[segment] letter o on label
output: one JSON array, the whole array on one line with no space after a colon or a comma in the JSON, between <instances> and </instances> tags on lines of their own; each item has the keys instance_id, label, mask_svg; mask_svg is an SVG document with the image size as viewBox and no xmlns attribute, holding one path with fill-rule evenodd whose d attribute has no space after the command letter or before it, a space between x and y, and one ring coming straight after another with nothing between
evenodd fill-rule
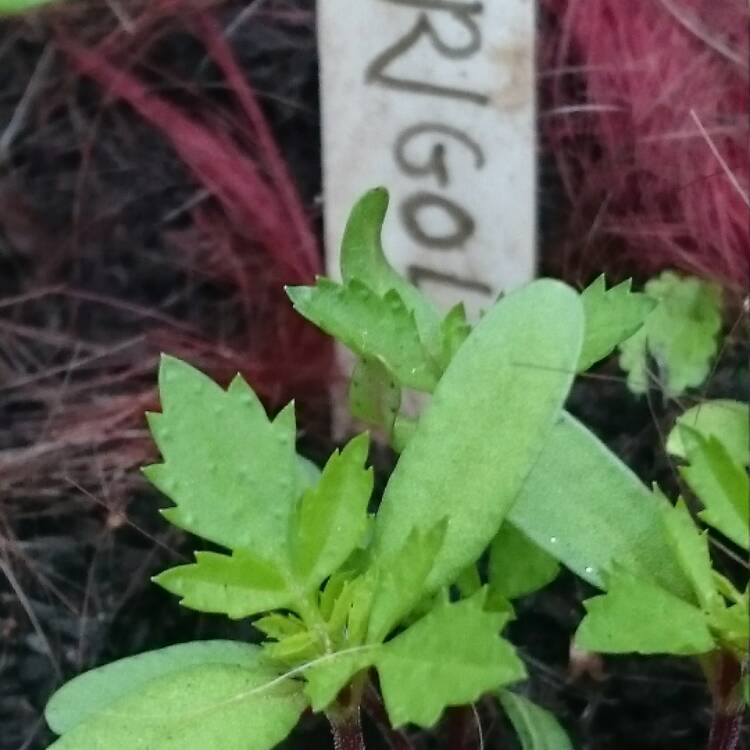
<instances>
[{"instance_id":1,"label":"letter o on label","mask_svg":"<svg viewBox=\"0 0 750 750\"><path fill-rule=\"evenodd\" d=\"M475 229L475 222L468 212L452 200L431 192L420 191L407 198L401 205L400 210L402 221L407 231L416 241L430 249L445 250L458 248L471 237ZM425 225L424 219L426 211L430 210L442 212L450 224L451 228L438 234Z\"/></svg>"}]
</instances>

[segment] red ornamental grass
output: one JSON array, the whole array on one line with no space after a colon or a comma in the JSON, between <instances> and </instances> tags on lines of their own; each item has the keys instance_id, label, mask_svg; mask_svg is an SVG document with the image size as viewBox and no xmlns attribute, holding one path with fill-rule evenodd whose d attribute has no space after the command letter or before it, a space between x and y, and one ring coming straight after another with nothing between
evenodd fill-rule
<instances>
[{"instance_id":1,"label":"red ornamental grass","mask_svg":"<svg viewBox=\"0 0 750 750\"><path fill-rule=\"evenodd\" d=\"M225 361L227 371L239 370L245 373L262 394L278 396L280 389L288 393L311 378L320 386L328 371L328 351L317 333L295 317L282 291L283 284L309 283L322 268L316 238L301 201L249 83L235 62L231 49L213 21L203 14L196 23L208 51L223 71L246 117L243 139L254 146L252 152L228 131L219 118L209 116L204 123L154 93L133 74L111 63L104 53L71 44L63 45L70 63L78 72L96 81L107 95L125 100L136 112L166 137L195 178L212 196L219 206L194 211L194 220L201 236L210 239L210 254L203 259L212 274L231 278L246 305L257 306L259 297L267 301L262 331L246 329L248 348L256 337L265 342L255 358L248 356L249 350L224 351L207 341L194 341L173 334L160 337L169 351L181 351L215 371ZM263 272L258 279L257 253L263 254Z\"/></svg>"},{"instance_id":2,"label":"red ornamental grass","mask_svg":"<svg viewBox=\"0 0 750 750\"><path fill-rule=\"evenodd\" d=\"M143 40L149 39L149 27L164 18L174 23L178 16L205 47L207 55L221 71L234 99L234 108L214 114L212 102L205 101L205 111L187 112L164 98L128 68L128 63L139 59L145 45L128 49L124 59L119 48L129 39L119 30L93 49L66 42L62 45L72 68L99 84L106 96L123 100L167 139L199 185L213 198L213 204L191 212L197 235L206 239L206 252L191 262L199 262L209 274L232 280L246 308L245 333L238 338L236 350L186 336L162 335L164 346L196 358L220 377L240 369L260 392L274 401L308 387L321 391L330 373L330 352L319 334L295 316L281 288L285 284L309 283L322 269L322 260L313 226L246 73L240 68L223 31L208 12L195 12L190 3L162 0L146 10L139 20ZM189 256L196 249L185 248Z\"/></svg>"},{"instance_id":3,"label":"red ornamental grass","mask_svg":"<svg viewBox=\"0 0 750 750\"><path fill-rule=\"evenodd\" d=\"M166 262L188 278L223 290L217 301L195 300L205 311L180 320L146 304L115 298L59 282L38 290L29 276L27 293L1 301L9 318L41 300L60 310L84 302L103 311L123 310L138 324L136 337L112 329L110 343L88 349L75 330L77 314L72 312L69 331L42 334L60 339L49 342L60 365L41 365L33 374L6 379L14 400L43 405L40 416L26 421L14 439L19 448L0 454L0 470L23 494L34 484L67 490L71 479L86 484L100 476L121 477L124 486L116 494L125 497L136 466L149 459L143 412L155 406L153 379L158 351L166 351L187 359L225 383L239 370L273 409L293 397L324 400L333 369L330 343L293 312L283 290L284 284L310 283L323 266L314 226L280 152L253 87L214 16L190 3L161 0L145 6L139 15L105 34L86 24L81 31L64 9L50 17L59 61L80 78L96 84L101 112L123 104L167 143L193 182L200 199L186 206L187 228L155 227L171 255ZM156 68L148 56L164 34L191 34L223 80L225 94L220 101ZM80 262L76 235L85 231L85 196L74 217L73 239L45 238L49 254L35 247L30 250L53 269ZM97 168L89 162L90 144L81 143L80 184ZM96 263L106 267L109 242L104 238ZM174 290L175 295L188 295L185 304L192 305L187 289ZM182 100L173 92L188 91ZM83 34L98 37L83 42ZM14 336L25 334L15 325ZM92 126L90 139L99 137Z\"/></svg>"},{"instance_id":4,"label":"red ornamental grass","mask_svg":"<svg viewBox=\"0 0 750 750\"><path fill-rule=\"evenodd\" d=\"M746 295L748 282L748 115L749 111L747 5L739 0L543 0L556 28L546 39L543 67L544 95L543 132L562 179L564 192L572 206L569 218L557 232L566 274L583 276L605 269L646 276L670 267L717 280L736 296Z\"/></svg>"}]
</instances>

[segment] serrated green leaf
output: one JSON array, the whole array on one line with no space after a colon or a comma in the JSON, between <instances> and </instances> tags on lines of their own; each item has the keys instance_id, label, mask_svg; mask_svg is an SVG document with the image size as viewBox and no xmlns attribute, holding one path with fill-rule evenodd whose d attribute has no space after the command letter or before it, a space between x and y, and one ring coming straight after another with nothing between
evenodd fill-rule
<instances>
[{"instance_id":1,"label":"serrated green leaf","mask_svg":"<svg viewBox=\"0 0 750 750\"><path fill-rule=\"evenodd\" d=\"M302 489L313 486L319 481L321 473L320 468L312 461L302 456L298 456L298 466Z\"/></svg>"},{"instance_id":2,"label":"serrated green leaf","mask_svg":"<svg viewBox=\"0 0 750 750\"><path fill-rule=\"evenodd\" d=\"M45 717L51 729L57 734L64 734L127 696L137 694L155 680L198 665L207 664L221 664L255 668L263 665L263 656L260 647L239 642L220 640L209 640L184 643L127 657L79 675L65 684L50 698L45 710Z\"/></svg>"},{"instance_id":3,"label":"serrated green leaf","mask_svg":"<svg viewBox=\"0 0 750 750\"><path fill-rule=\"evenodd\" d=\"M490 589L494 594L508 600L520 597L533 592L545 586L557 577L560 568L557 560L529 539L526 535L511 524L505 522L491 544L488 573Z\"/></svg>"},{"instance_id":4,"label":"serrated green leaf","mask_svg":"<svg viewBox=\"0 0 750 750\"><path fill-rule=\"evenodd\" d=\"M362 358L380 362L401 385L420 391L431 392L436 385L438 373L421 341L414 315L396 291L391 290L380 296L356 278L341 286L321 276L314 287L287 287L287 293L299 313L345 345Z\"/></svg>"},{"instance_id":5,"label":"serrated green leaf","mask_svg":"<svg viewBox=\"0 0 750 750\"><path fill-rule=\"evenodd\" d=\"M668 452L681 458L688 458L682 438L682 427L690 428L705 438L714 437L721 442L734 462L742 466L747 466L750 455L750 411L747 403L721 399L701 403L685 411L678 419L668 438L666 447Z\"/></svg>"},{"instance_id":6,"label":"serrated green leaf","mask_svg":"<svg viewBox=\"0 0 750 750\"><path fill-rule=\"evenodd\" d=\"M323 634L316 630L304 630L304 631L287 636L276 642L264 642L262 646L264 654L269 660L285 666L297 666L303 663L318 658L326 652Z\"/></svg>"},{"instance_id":7,"label":"serrated green leaf","mask_svg":"<svg viewBox=\"0 0 750 750\"><path fill-rule=\"evenodd\" d=\"M501 299L482 319L449 365L387 485L376 520L374 553L386 559L400 549L414 528L428 528L438 517L448 519L447 535L428 579L428 589L451 583L467 565L476 560L493 537L543 447L545 436L558 416L578 359L583 323L580 299L570 288L553 280L539 280Z\"/></svg>"},{"instance_id":8,"label":"serrated green leaf","mask_svg":"<svg viewBox=\"0 0 750 750\"><path fill-rule=\"evenodd\" d=\"M168 591L180 597L183 606L203 612L224 613L234 620L269 610L285 607L292 603L293 595L287 582L275 566L240 550L230 556L209 552L196 552L196 563L171 568L154 577L153 581Z\"/></svg>"},{"instance_id":9,"label":"serrated green leaf","mask_svg":"<svg viewBox=\"0 0 750 750\"><path fill-rule=\"evenodd\" d=\"M440 324L441 351L440 364L443 371L448 366L460 347L468 337L471 331L471 326L467 321L465 309L463 304L457 304L450 310Z\"/></svg>"},{"instance_id":10,"label":"serrated green leaf","mask_svg":"<svg viewBox=\"0 0 750 750\"><path fill-rule=\"evenodd\" d=\"M377 579L377 571L371 570L366 573L346 583L332 607L331 617L328 621L329 630L337 643L337 651L318 659L305 670L306 685L305 692L310 700L313 711L323 711L352 679L356 673L371 666L377 650L377 645L363 646Z\"/></svg>"},{"instance_id":11,"label":"serrated green leaf","mask_svg":"<svg viewBox=\"0 0 750 750\"><path fill-rule=\"evenodd\" d=\"M511 602L500 593L496 591L490 586L488 589L484 607L487 611L505 615L509 621L515 620L516 615L515 608Z\"/></svg>"},{"instance_id":12,"label":"serrated green leaf","mask_svg":"<svg viewBox=\"0 0 750 750\"><path fill-rule=\"evenodd\" d=\"M426 727L433 726L446 707L473 703L484 693L525 677L525 669L511 646L498 635L505 620L504 616L484 611L480 599L470 599L438 607L383 646L375 661L385 704L392 725L396 727L411 723Z\"/></svg>"},{"instance_id":13,"label":"serrated green leaf","mask_svg":"<svg viewBox=\"0 0 750 750\"><path fill-rule=\"evenodd\" d=\"M605 595L595 597L584 602L587 612L575 636L576 645L583 649L605 653L627 653L693 655L708 653L716 647L704 614L699 608L677 597L647 580L641 580L627 573L616 571L610 577Z\"/></svg>"},{"instance_id":14,"label":"serrated green leaf","mask_svg":"<svg viewBox=\"0 0 750 750\"><path fill-rule=\"evenodd\" d=\"M454 584L458 590L461 598L468 598L477 594L483 589L483 585L479 569L478 570L477 564L473 564L464 569L456 580Z\"/></svg>"},{"instance_id":15,"label":"serrated green leaf","mask_svg":"<svg viewBox=\"0 0 750 750\"><path fill-rule=\"evenodd\" d=\"M703 521L719 531L744 549L750 548L750 516L748 505L750 492L747 472L742 466L734 463L724 446L713 435L706 438L684 426L681 431L689 465L680 468L680 473L706 509L698 514Z\"/></svg>"},{"instance_id":16,"label":"serrated green leaf","mask_svg":"<svg viewBox=\"0 0 750 750\"><path fill-rule=\"evenodd\" d=\"M707 537L698 530L683 500L679 500L674 507L666 506L662 511L669 541L673 552L693 586L696 600L704 611L708 611L718 602L719 597L715 584Z\"/></svg>"},{"instance_id":17,"label":"serrated green leaf","mask_svg":"<svg viewBox=\"0 0 750 750\"><path fill-rule=\"evenodd\" d=\"M306 705L299 683L279 678L278 672L270 667L217 664L203 664L155 679L136 692L111 703L103 710L77 725L51 746L55 750L202 750L270 750L285 738L294 727Z\"/></svg>"},{"instance_id":18,"label":"serrated green leaf","mask_svg":"<svg viewBox=\"0 0 750 750\"><path fill-rule=\"evenodd\" d=\"M273 421L269 421L256 396L239 375L225 391L200 372L173 357L163 356L159 373L159 387L163 413L149 415L149 426L165 461L143 470L151 482L175 502L176 507L164 511L164 515L177 526L231 549L244 549L268 561L283 561L287 559L286 539L291 515L302 488L302 473L295 450L295 427L293 411L289 406Z\"/></svg>"},{"instance_id":19,"label":"serrated green leaf","mask_svg":"<svg viewBox=\"0 0 750 750\"><path fill-rule=\"evenodd\" d=\"M365 193L354 206L349 216L342 241L340 261L342 278L346 282L356 280L364 284L381 297L392 290L396 292L409 310L413 312L421 340L430 352L438 353L440 318L437 309L428 298L395 271L386 259L382 246L381 235L389 201L387 189L379 187Z\"/></svg>"},{"instance_id":20,"label":"serrated green leaf","mask_svg":"<svg viewBox=\"0 0 750 750\"><path fill-rule=\"evenodd\" d=\"M424 532L418 529L414 529L398 552L390 556L377 565L377 586L370 615L367 639L368 643L379 643L407 616L424 597L426 590L425 583L444 540L447 526L446 522L439 522Z\"/></svg>"},{"instance_id":21,"label":"serrated green leaf","mask_svg":"<svg viewBox=\"0 0 750 750\"><path fill-rule=\"evenodd\" d=\"M254 627L268 637L278 640L303 632L306 628L302 620L293 615L286 615L274 613L258 619L253 622Z\"/></svg>"},{"instance_id":22,"label":"serrated green leaf","mask_svg":"<svg viewBox=\"0 0 750 750\"><path fill-rule=\"evenodd\" d=\"M313 711L320 712L327 708L336 698L343 688L347 686L358 672L368 668L373 664L380 647L369 645L335 653L318 661L305 672L306 680L305 691Z\"/></svg>"},{"instance_id":23,"label":"serrated green leaf","mask_svg":"<svg viewBox=\"0 0 750 750\"><path fill-rule=\"evenodd\" d=\"M644 393L649 386L648 357L652 355L658 367L660 382L667 394L673 396L683 393L686 389L699 386L709 374L711 362L717 351L717 336L721 327L721 291L717 285L696 278L682 277L672 272L666 272L646 283L645 292L659 303L636 334L620 345L620 364L628 374L628 385L634 393Z\"/></svg>"},{"instance_id":24,"label":"serrated green leaf","mask_svg":"<svg viewBox=\"0 0 750 750\"><path fill-rule=\"evenodd\" d=\"M345 629L353 601L356 591L355 580L347 580L344 584L338 596L332 606L330 615L326 620L329 631L335 639L338 637L340 642L344 642L346 637Z\"/></svg>"},{"instance_id":25,"label":"serrated green leaf","mask_svg":"<svg viewBox=\"0 0 750 750\"><path fill-rule=\"evenodd\" d=\"M332 575L326 583L319 595L319 610L324 620L328 621L332 616L334 607L344 589L353 576L351 572L347 571L338 571Z\"/></svg>"},{"instance_id":26,"label":"serrated green leaf","mask_svg":"<svg viewBox=\"0 0 750 750\"><path fill-rule=\"evenodd\" d=\"M644 294L631 291L632 280L627 280L607 290L603 274L582 292L581 297L585 314L585 332L582 350L577 369L580 373L588 370L591 366L610 355L618 345L634 334L643 324L646 318L656 305L655 301Z\"/></svg>"},{"instance_id":27,"label":"serrated green leaf","mask_svg":"<svg viewBox=\"0 0 750 750\"><path fill-rule=\"evenodd\" d=\"M317 484L303 494L294 520L292 544L295 579L306 588L317 588L320 583L344 563L360 543L367 529L367 507L373 487L373 471L364 467L368 455L369 437L364 433L350 441L341 452L335 451L328 461Z\"/></svg>"},{"instance_id":28,"label":"serrated green leaf","mask_svg":"<svg viewBox=\"0 0 750 750\"><path fill-rule=\"evenodd\" d=\"M380 575L380 571L373 568L353 581L353 587L354 591L347 619L347 642L352 645L359 645L365 642Z\"/></svg>"},{"instance_id":29,"label":"serrated green leaf","mask_svg":"<svg viewBox=\"0 0 750 750\"><path fill-rule=\"evenodd\" d=\"M401 391L385 367L375 360L359 360L355 365L349 384L348 397L349 408L353 418L362 420L369 424L383 426L390 435L401 404Z\"/></svg>"},{"instance_id":30,"label":"serrated green leaf","mask_svg":"<svg viewBox=\"0 0 750 750\"><path fill-rule=\"evenodd\" d=\"M508 690L500 690L499 699L511 722L521 743L522 750L573 750L573 746L565 731L551 712L547 711L523 696Z\"/></svg>"},{"instance_id":31,"label":"serrated green leaf","mask_svg":"<svg viewBox=\"0 0 750 750\"><path fill-rule=\"evenodd\" d=\"M748 607L748 592L746 591L735 604L729 606L721 605L716 606L709 614L708 620L711 628L723 646L732 650L744 664L747 660L748 650L750 643L750 611Z\"/></svg>"},{"instance_id":32,"label":"serrated green leaf","mask_svg":"<svg viewBox=\"0 0 750 750\"><path fill-rule=\"evenodd\" d=\"M737 601L742 597L737 589L727 577L714 570L713 573L713 577L716 590L729 601Z\"/></svg>"},{"instance_id":33,"label":"serrated green leaf","mask_svg":"<svg viewBox=\"0 0 750 750\"><path fill-rule=\"evenodd\" d=\"M599 588L605 588L607 575L615 562L640 578L649 579L680 597L691 598L692 587L674 556L665 555L668 543L661 513L665 503L663 498L655 497L630 469L584 426L565 412L551 430L541 455L508 515L508 520L539 546L577 574Z\"/></svg>"}]
</instances>

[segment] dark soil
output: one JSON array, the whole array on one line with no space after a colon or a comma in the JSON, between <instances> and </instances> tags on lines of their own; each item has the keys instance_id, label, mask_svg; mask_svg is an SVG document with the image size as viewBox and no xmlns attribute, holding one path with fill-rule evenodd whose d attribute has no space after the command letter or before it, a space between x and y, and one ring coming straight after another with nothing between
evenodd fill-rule
<instances>
[{"instance_id":1,"label":"dark soil","mask_svg":"<svg viewBox=\"0 0 750 750\"><path fill-rule=\"evenodd\" d=\"M104 107L100 90L72 75L58 55L4 158L0 174L0 750L38 750L53 740L40 713L54 687L82 670L133 653L195 638L226 637L254 640L252 626L181 609L171 597L148 583L149 576L189 555L191 541L168 527L156 510L164 503L138 478L137 467L153 457L139 415L152 404L155 352L184 335L236 346L237 288L204 272L205 253L175 261L175 242L195 242L193 216L183 208L202 190L162 137L123 104ZM562 575L553 585L524 601L508 632L530 666L529 695L559 715L580 750L703 750L708 732L710 700L700 672L688 659L592 658L577 669L570 664L570 640L591 590L571 575ZM233 30L232 40L241 66L263 97L264 108L309 209L317 216L320 176L316 68L313 18L293 12L304 3L277 2ZM569 406L645 479L675 489L676 478L661 449L663 435L679 406L663 401L656 386L648 399L635 399L626 389L614 362L575 385ZM4 22L0 26L0 122L10 122L54 33L52 24ZM159 43L149 48L148 66L179 82L173 97L223 97L203 48L178 25L164 25ZM435 736L414 735L415 748L478 749L480 728L487 749L512 750L517 742L491 700L471 711L451 711ZM747 398L748 352L746 331L734 331L704 394ZM301 401L301 448L315 460L323 460L331 448L325 392L307 383ZM332 748L327 726L308 716L285 748ZM197 350L204 365L224 378L236 361L206 348ZM279 378L280 387L267 397L273 408L296 393L299 382ZM231 28L246 6L224 2L217 12L225 28ZM100 38L109 23L92 11L80 36ZM383 478L394 457L378 448L372 457ZM365 719L370 748L387 747L373 722ZM554 176L545 173L545 205L555 203ZM144 333L156 314L164 319L159 336ZM81 141L92 137L87 166L82 164ZM58 288L79 290L78 297L56 295ZM739 573L725 560L728 574Z\"/></svg>"}]
</instances>

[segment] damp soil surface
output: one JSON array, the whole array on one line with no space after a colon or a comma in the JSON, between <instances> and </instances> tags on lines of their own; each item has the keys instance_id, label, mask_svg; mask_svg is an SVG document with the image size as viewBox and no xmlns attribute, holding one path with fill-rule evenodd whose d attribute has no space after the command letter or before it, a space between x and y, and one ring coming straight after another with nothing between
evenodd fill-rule
<instances>
[{"instance_id":1,"label":"damp soil surface","mask_svg":"<svg viewBox=\"0 0 750 750\"><path fill-rule=\"evenodd\" d=\"M138 414L152 405L153 354L165 341L143 338L147 311L191 324L205 338L234 342L236 285L201 272L202 253L176 264L175 249L195 241L193 204L207 198L162 136L125 106L102 107L102 92L72 77L61 57L44 62L60 31L49 21L0 22L0 119L15 129L4 145L0 175L0 532L0 750L41 750L53 739L41 716L45 701L58 685L84 669L135 653L193 639L230 638L253 641L259 637L250 624L190 612L148 581L151 575L188 557L192 540L168 527L157 511L164 502L138 478L137 466L154 457ZM528 695L557 714L580 750L703 750L710 720L710 700L699 670L689 659L606 657L570 653L571 638L592 588L565 573L550 586L521 602L507 633L529 666ZM314 21L300 2L214 4L217 17L231 38L241 69L252 80L318 232L320 179ZM576 383L568 406L644 479L677 490L677 478L662 449L663 437L681 405L663 399L656 383L648 398L636 399L627 391L615 361ZM177 101L226 96L200 45L176 22L165 21L140 68L150 70ZM497 706L487 699L471 710L451 710L434 733L410 733L413 748L513 750L519 746ZM683 406L706 397L748 398L747 331L734 329L705 390L685 399ZM300 449L319 463L332 449L326 392L312 389L301 398ZM333 746L325 722L307 715L284 747L327 750ZM81 37L100 39L124 19L83 16ZM105 399L127 405L119 412L106 411L108 440L99 440L97 387ZM390 747L373 718L364 716L369 749ZM377 447L372 454L381 487L395 457ZM80 291L74 305L50 292L61 287ZM67 410L66 392L86 395ZM729 576L742 574L717 551ZM277 392L269 397L275 404L295 393ZM249 6L266 7L252 19ZM106 372L90 364L104 359Z\"/></svg>"}]
</instances>

